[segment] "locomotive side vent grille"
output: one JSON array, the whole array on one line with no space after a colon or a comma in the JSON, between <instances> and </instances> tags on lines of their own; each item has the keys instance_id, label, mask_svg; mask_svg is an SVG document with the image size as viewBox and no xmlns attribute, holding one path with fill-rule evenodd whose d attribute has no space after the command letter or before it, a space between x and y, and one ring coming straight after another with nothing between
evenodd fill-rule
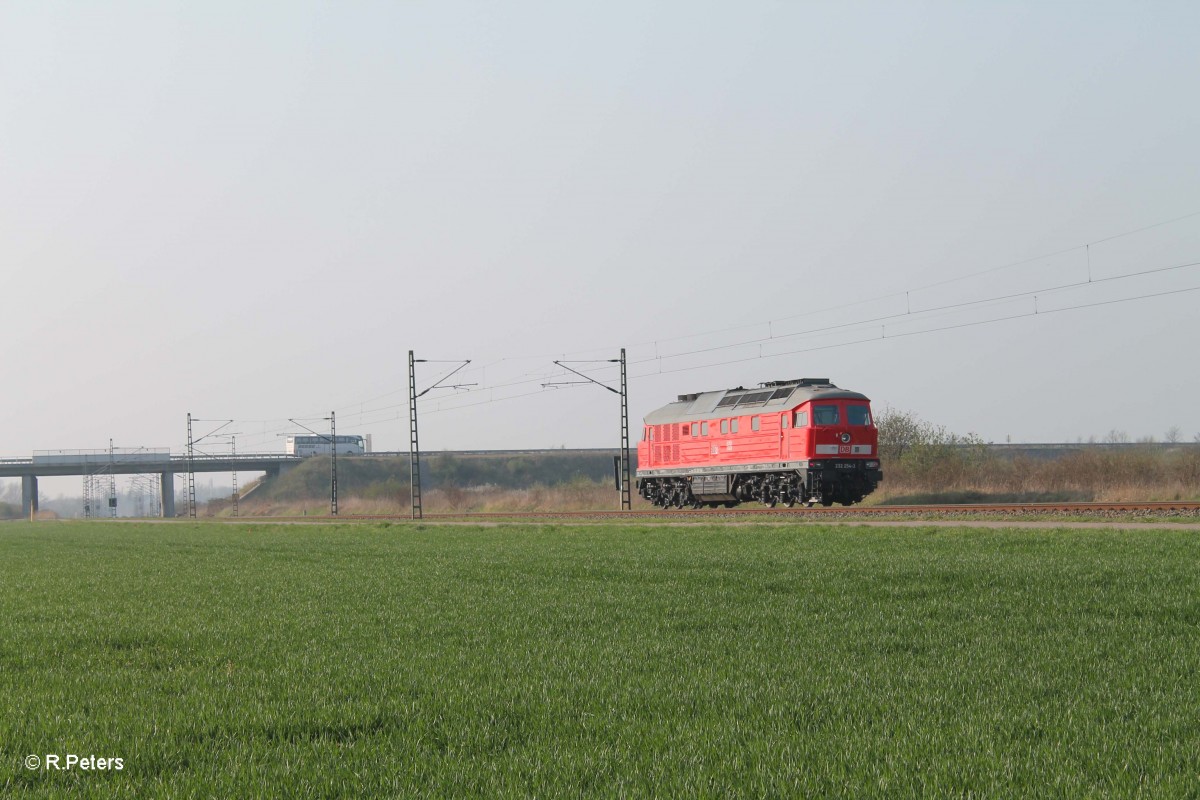
<instances>
[{"instance_id":1,"label":"locomotive side vent grille","mask_svg":"<svg viewBox=\"0 0 1200 800\"><path fill-rule=\"evenodd\" d=\"M671 445L671 458L673 462L677 462L679 459L679 444Z\"/></svg>"}]
</instances>

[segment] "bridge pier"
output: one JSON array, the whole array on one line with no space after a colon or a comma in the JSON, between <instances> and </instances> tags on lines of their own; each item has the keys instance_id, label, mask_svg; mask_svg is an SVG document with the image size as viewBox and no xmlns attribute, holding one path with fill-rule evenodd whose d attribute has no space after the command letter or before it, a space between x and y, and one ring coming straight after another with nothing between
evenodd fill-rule
<instances>
[{"instance_id":1,"label":"bridge pier","mask_svg":"<svg viewBox=\"0 0 1200 800\"><path fill-rule=\"evenodd\" d=\"M35 519L38 508L38 488L36 475L22 475L22 510L24 518L31 520Z\"/></svg>"},{"instance_id":2,"label":"bridge pier","mask_svg":"<svg viewBox=\"0 0 1200 800\"><path fill-rule=\"evenodd\" d=\"M267 477L276 478L281 477L289 472L297 466L297 463L282 463L273 465L266 470Z\"/></svg>"},{"instance_id":3,"label":"bridge pier","mask_svg":"<svg viewBox=\"0 0 1200 800\"><path fill-rule=\"evenodd\" d=\"M176 517L175 503L174 472L163 472L160 476L161 512L163 518L172 518Z\"/></svg>"}]
</instances>

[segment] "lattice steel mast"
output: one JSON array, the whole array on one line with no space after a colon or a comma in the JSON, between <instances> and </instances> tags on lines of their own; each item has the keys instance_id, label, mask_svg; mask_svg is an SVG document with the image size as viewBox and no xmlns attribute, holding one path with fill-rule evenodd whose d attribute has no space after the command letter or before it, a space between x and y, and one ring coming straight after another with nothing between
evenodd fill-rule
<instances>
[{"instance_id":1,"label":"lattice steel mast","mask_svg":"<svg viewBox=\"0 0 1200 800\"><path fill-rule=\"evenodd\" d=\"M631 510L631 492L627 387L626 352L621 347L620 358L604 360L604 363L620 363L620 376L619 389L607 385L567 365L568 362L555 360L554 364L561 367L586 380L620 396L620 442L619 446L620 470L620 494L621 510ZM579 381L571 382L548 382L542 386L578 385ZM599 363L591 362L573 361L568 363Z\"/></svg>"},{"instance_id":2,"label":"lattice steel mast","mask_svg":"<svg viewBox=\"0 0 1200 800\"><path fill-rule=\"evenodd\" d=\"M109 515L112 519L117 517L117 497L114 464L114 453L113 440L110 438L108 467L109 471L109 497L108 501L109 511Z\"/></svg>"},{"instance_id":3,"label":"lattice steel mast","mask_svg":"<svg viewBox=\"0 0 1200 800\"><path fill-rule=\"evenodd\" d=\"M411 519L422 519L421 493L418 434L414 352L410 350L408 354L410 423L410 485Z\"/></svg>"},{"instance_id":4,"label":"lattice steel mast","mask_svg":"<svg viewBox=\"0 0 1200 800\"><path fill-rule=\"evenodd\" d=\"M236 466L236 436L231 434L231 455L235 468L232 473L232 512L234 517L239 517L238 494L238 482Z\"/></svg>"},{"instance_id":5,"label":"lattice steel mast","mask_svg":"<svg viewBox=\"0 0 1200 800\"><path fill-rule=\"evenodd\" d=\"M331 473L331 516L338 516L338 497L337 474L337 450L336 427L336 415L334 411L331 411L330 419L331 425L332 462Z\"/></svg>"},{"instance_id":6,"label":"lattice steel mast","mask_svg":"<svg viewBox=\"0 0 1200 800\"><path fill-rule=\"evenodd\" d=\"M423 514L421 502L420 468L417 413L417 400L430 391L436 388L464 388L476 384L461 384L443 387L441 383L471 363L469 359L465 360L433 384L419 393L416 391L415 370L415 363L426 363L428 359L414 359L414 352L410 350L408 354L409 366L410 443L410 493L413 519L421 519Z\"/></svg>"},{"instance_id":7,"label":"lattice steel mast","mask_svg":"<svg viewBox=\"0 0 1200 800\"><path fill-rule=\"evenodd\" d=\"M94 476L88 473L83 476L84 514L85 519L93 517L94 501Z\"/></svg>"},{"instance_id":8,"label":"lattice steel mast","mask_svg":"<svg viewBox=\"0 0 1200 800\"><path fill-rule=\"evenodd\" d=\"M187 465L188 469L187 480L188 514L190 518L196 518L195 484L194 469L194 444L193 439L192 416L188 411L187 418Z\"/></svg>"},{"instance_id":9,"label":"lattice steel mast","mask_svg":"<svg viewBox=\"0 0 1200 800\"><path fill-rule=\"evenodd\" d=\"M187 431L188 435L187 448L187 468L188 516L193 518L197 516L194 468L195 445L204 440L214 436L225 427L232 424L233 420L194 419L189 411L187 418ZM218 427L198 438L193 439L193 422L221 423Z\"/></svg>"},{"instance_id":10,"label":"lattice steel mast","mask_svg":"<svg viewBox=\"0 0 1200 800\"><path fill-rule=\"evenodd\" d=\"M330 435L326 435L315 431L294 418L289 418L289 422L298 425L317 437L330 443L332 460L331 473L331 496L330 510L331 516L337 516L338 512L337 499L337 478L336 415L332 410L330 416L318 419L330 421L331 425Z\"/></svg>"},{"instance_id":11,"label":"lattice steel mast","mask_svg":"<svg viewBox=\"0 0 1200 800\"><path fill-rule=\"evenodd\" d=\"M621 475L622 484L621 489L621 504L622 510L631 510L631 487L629 433L627 378L626 351L624 347L620 350L620 389L621 411L621 460L622 464Z\"/></svg>"}]
</instances>

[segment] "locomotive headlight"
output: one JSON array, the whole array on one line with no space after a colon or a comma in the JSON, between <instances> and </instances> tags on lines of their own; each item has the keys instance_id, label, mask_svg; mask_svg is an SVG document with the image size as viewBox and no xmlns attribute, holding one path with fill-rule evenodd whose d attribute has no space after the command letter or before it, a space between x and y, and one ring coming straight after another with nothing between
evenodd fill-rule
<instances>
[{"instance_id":1,"label":"locomotive headlight","mask_svg":"<svg viewBox=\"0 0 1200 800\"><path fill-rule=\"evenodd\" d=\"M866 468L870 469L874 469L879 467L879 461L867 461L865 464Z\"/></svg>"},{"instance_id":2,"label":"locomotive headlight","mask_svg":"<svg viewBox=\"0 0 1200 800\"><path fill-rule=\"evenodd\" d=\"M841 441L844 445L850 443L851 439L851 435L847 432L843 432L840 436Z\"/></svg>"}]
</instances>

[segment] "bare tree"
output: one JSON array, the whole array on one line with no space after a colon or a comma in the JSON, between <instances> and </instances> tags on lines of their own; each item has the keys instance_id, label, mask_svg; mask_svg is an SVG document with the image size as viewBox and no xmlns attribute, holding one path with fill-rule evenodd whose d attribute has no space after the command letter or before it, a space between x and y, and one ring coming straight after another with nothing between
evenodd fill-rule
<instances>
[{"instance_id":1,"label":"bare tree","mask_svg":"<svg viewBox=\"0 0 1200 800\"><path fill-rule=\"evenodd\" d=\"M898 459L907 451L922 442L925 437L924 424L914 413L887 408L874 416L878 431L879 450L882 458Z\"/></svg>"},{"instance_id":2,"label":"bare tree","mask_svg":"<svg viewBox=\"0 0 1200 800\"><path fill-rule=\"evenodd\" d=\"M1173 444L1179 443L1182 439L1182 432L1179 426L1173 426L1168 429L1164 435L1164 441Z\"/></svg>"},{"instance_id":3,"label":"bare tree","mask_svg":"<svg viewBox=\"0 0 1200 800\"><path fill-rule=\"evenodd\" d=\"M1128 434L1124 431L1113 429L1107 434L1104 440L1105 443L1115 444L1126 443L1130 442Z\"/></svg>"}]
</instances>

